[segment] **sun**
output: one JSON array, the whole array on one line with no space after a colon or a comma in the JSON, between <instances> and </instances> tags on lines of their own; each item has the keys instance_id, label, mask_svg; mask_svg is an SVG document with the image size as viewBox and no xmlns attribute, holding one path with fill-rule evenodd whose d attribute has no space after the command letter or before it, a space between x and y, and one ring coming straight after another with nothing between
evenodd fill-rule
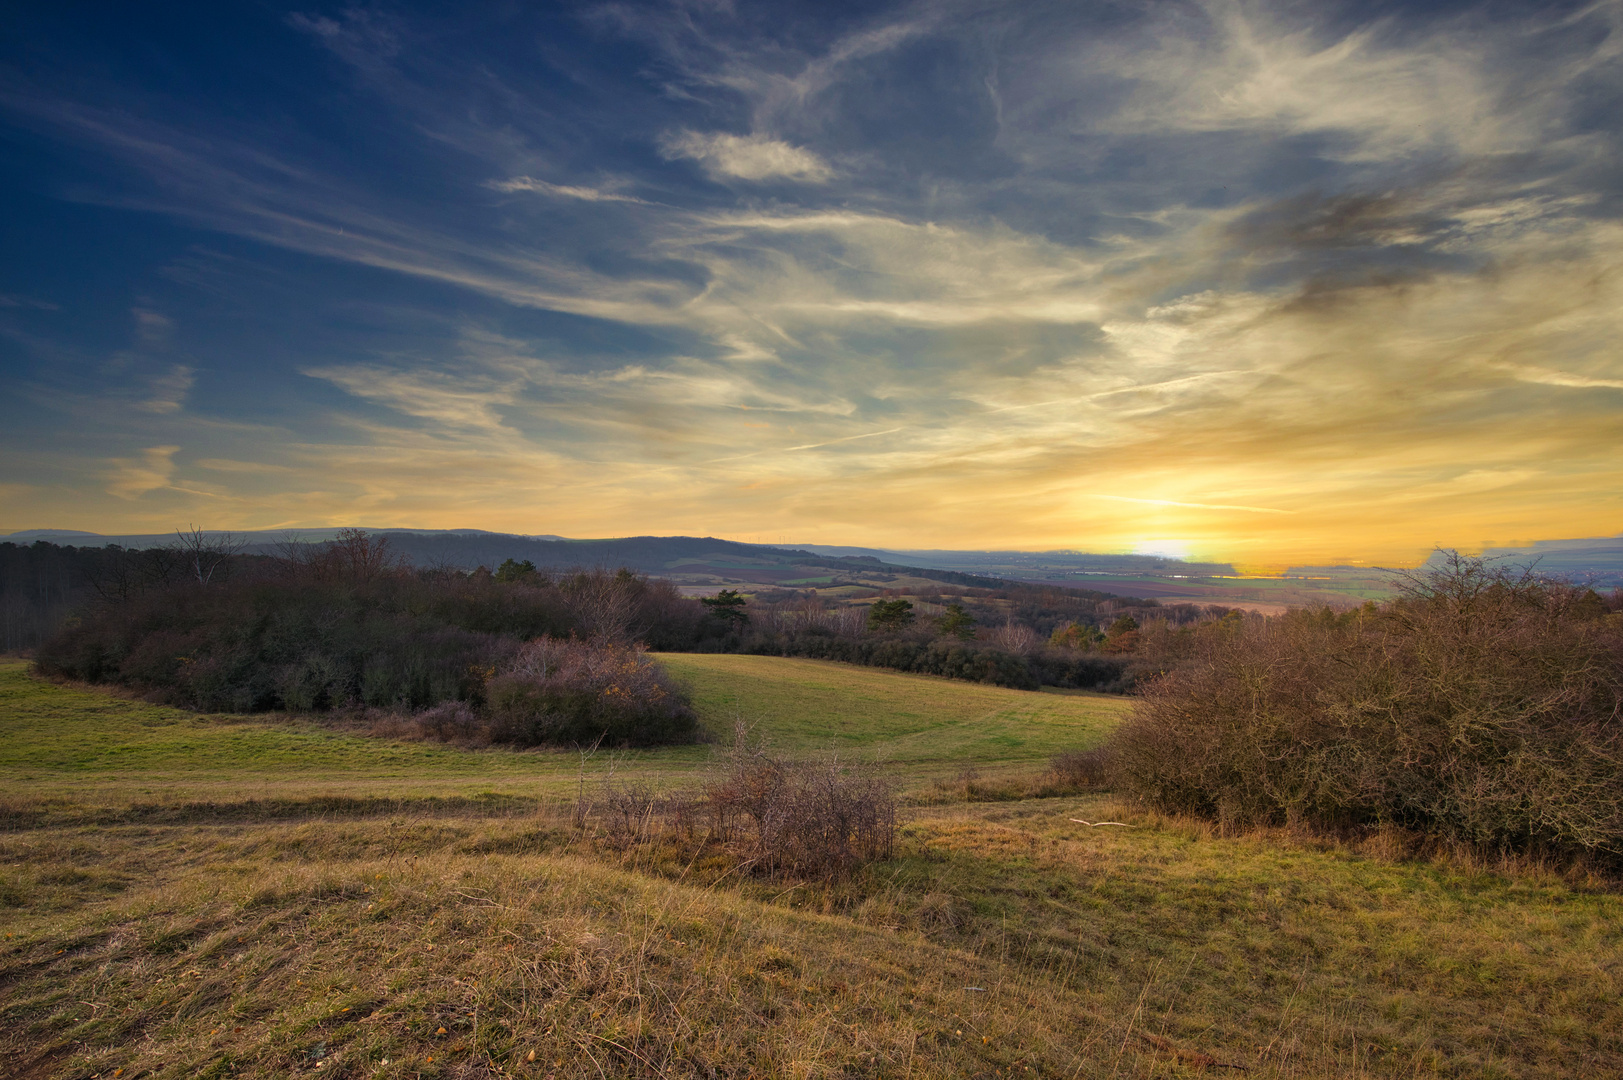
<instances>
[{"instance_id":1,"label":"sun","mask_svg":"<svg viewBox=\"0 0 1623 1080\"><path fill-rule=\"evenodd\" d=\"M1188 560L1192 551L1192 545L1186 541L1169 538L1157 538L1138 541L1133 548L1133 554L1180 560Z\"/></svg>"}]
</instances>

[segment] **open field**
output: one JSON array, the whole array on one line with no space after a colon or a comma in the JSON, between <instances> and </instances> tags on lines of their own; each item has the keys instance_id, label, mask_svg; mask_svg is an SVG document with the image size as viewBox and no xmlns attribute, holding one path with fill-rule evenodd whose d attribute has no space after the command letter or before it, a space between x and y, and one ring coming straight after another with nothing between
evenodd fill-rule
<instances>
[{"instance_id":1,"label":"open field","mask_svg":"<svg viewBox=\"0 0 1623 1080\"><path fill-rule=\"evenodd\" d=\"M785 751L858 753L913 778L966 766L997 768L1039 766L1058 751L1096 746L1119 721L1129 704L1123 697L1077 691L1024 691L814 660L723 654L664 654L660 661L692 689L695 703L708 726L726 733L735 719L757 727L772 746Z\"/></svg>"},{"instance_id":2,"label":"open field","mask_svg":"<svg viewBox=\"0 0 1623 1080\"><path fill-rule=\"evenodd\" d=\"M707 850L611 849L569 822L577 755L476 751L362 738L298 723L201 717L35 681L14 663L0 670L0 783L6 791L0 847L0 1061L17 1077L345 1076L1175 1077L1230 1063L1261 1077L1561 1077L1623 1074L1623 895L1530 867L1485 869L1464 861L1404 861L1390 835L1343 846L1280 833L1222 837L1204 825L1149 815L1101 796L914 807L906 812L898 856L836 886L750 879ZM666 661L687 679L709 724L740 715L776 748L877 757L917 791L968 766L1034 770L1052 748L1093 742L1122 707L1097 697L1021 693L879 671L773 658L681 656ZM618 775L674 782L703 767L707 746L619 756ZM1088 828L1103 817L1136 826Z\"/></svg>"},{"instance_id":3,"label":"open field","mask_svg":"<svg viewBox=\"0 0 1623 1080\"><path fill-rule=\"evenodd\" d=\"M436 744L376 740L307 721L195 714L94 691L57 687L29 676L24 661L0 660L0 712L7 733L0 743L0 786L32 805L123 806L163 800L478 798L505 801L573 797L582 768L581 755L569 750L463 750ZM714 736L729 738L740 720L779 751L854 753L887 764L895 778L915 785L963 770L966 763L995 768L1037 768L1059 749L1093 745L1115 724L1127 702L1107 695L1022 691L808 660L722 655L667 654L661 661L692 688L702 723ZM584 765L594 777L611 766L679 785L703 768L717 750L713 744L600 753Z\"/></svg>"}]
</instances>

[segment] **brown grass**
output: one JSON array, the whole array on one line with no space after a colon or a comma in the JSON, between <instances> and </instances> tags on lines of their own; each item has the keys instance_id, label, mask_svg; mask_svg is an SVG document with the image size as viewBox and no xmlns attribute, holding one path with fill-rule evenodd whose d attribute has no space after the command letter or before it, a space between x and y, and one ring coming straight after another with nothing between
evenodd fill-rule
<instances>
[{"instance_id":1,"label":"brown grass","mask_svg":"<svg viewBox=\"0 0 1623 1080\"><path fill-rule=\"evenodd\" d=\"M0 848L0 1074L27 1078L242 1077L1177 1077L1242 1064L1253 1077L1561 1077L1623 1075L1623 894L1574 868L1478 859L1389 828L1329 837L1274 826L1240 833L1217 822L1153 813L1111 795L1029 797L904 808L891 857L829 881L753 873L727 845L617 834L601 797L576 829L572 793L550 785L527 797L424 799L402 774L391 802L282 788L276 805L224 793L209 802L138 792L138 778L86 812L60 789L27 780L58 759L42 725L33 750L6 766L12 801ZM105 717L61 714L62 725L108 723L130 747L151 716L120 704ZM631 756L619 763L616 781L664 798L671 788ZM406 747L427 791L441 790L444 748ZM216 739L263 736L225 724L175 732L198 755ZM1036 792L1049 780L990 771L982 782ZM150 750L152 763L171 762L168 741ZM1134 827L1090 828L1076 821L1123 821ZM292 753L276 741L259 741L262 753ZM406 752L372 739L376 754Z\"/></svg>"}]
</instances>

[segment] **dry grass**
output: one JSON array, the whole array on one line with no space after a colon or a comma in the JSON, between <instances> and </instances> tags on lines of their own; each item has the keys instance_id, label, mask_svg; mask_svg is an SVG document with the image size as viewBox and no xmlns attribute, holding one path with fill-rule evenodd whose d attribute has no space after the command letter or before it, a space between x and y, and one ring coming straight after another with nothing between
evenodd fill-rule
<instances>
[{"instance_id":1,"label":"dry grass","mask_svg":"<svg viewBox=\"0 0 1623 1080\"><path fill-rule=\"evenodd\" d=\"M1214 824L1156 815L1100 795L917 807L906 812L893 856L830 885L752 874L714 843L612 843L601 804L577 831L567 796L426 802L402 779L394 804L290 799L270 813L222 798L206 809L152 795L142 815L13 817L0 847L0 1073L23 1078L241 1076L1176 1077L1235 1063L1258 1077L1561 1077L1623 1074L1623 898L1607 884L1529 864L1486 865L1436 850L1417 860L1410 837L1388 831L1347 843L1272 830L1225 836ZM652 778L622 760L619 781ZM1087 827L1074 819L1124 821L1135 827Z\"/></svg>"},{"instance_id":2,"label":"dry grass","mask_svg":"<svg viewBox=\"0 0 1623 1080\"><path fill-rule=\"evenodd\" d=\"M1265 1076L1560 1076L1613 1074L1622 1066L1623 906L1616 898L1528 868L1512 877L1464 864L1397 863L1281 835L1220 838L1206 824L1146 816L1095 798L923 810L905 828L897 857L836 888L741 877L700 851L604 849L557 814L310 821L301 823L39 830L6 836L0 1051L16 1076L278 1076L311 1069L332 1076L1155 1076L1197 1067L1202 1054ZM1129 820L1137 829L1086 829L1071 818Z\"/></svg>"}]
</instances>

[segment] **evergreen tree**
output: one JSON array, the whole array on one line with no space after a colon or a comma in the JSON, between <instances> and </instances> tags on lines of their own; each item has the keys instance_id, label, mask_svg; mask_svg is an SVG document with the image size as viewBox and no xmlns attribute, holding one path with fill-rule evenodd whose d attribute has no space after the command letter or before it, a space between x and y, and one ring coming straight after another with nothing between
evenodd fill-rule
<instances>
[{"instance_id":1,"label":"evergreen tree","mask_svg":"<svg viewBox=\"0 0 1623 1080\"><path fill-rule=\"evenodd\" d=\"M915 618L912 604L903 598L892 600L878 600L869 608L868 621L869 629L876 632L885 632L901 630L912 624Z\"/></svg>"},{"instance_id":2,"label":"evergreen tree","mask_svg":"<svg viewBox=\"0 0 1623 1080\"><path fill-rule=\"evenodd\" d=\"M710 615L727 622L734 628L740 628L750 620L746 608L747 600L735 590L723 589L713 598L701 598L701 602L707 609Z\"/></svg>"},{"instance_id":3,"label":"evergreen tree","mask_svg":"<svg viewBox=\"0 0 1623 1080\"><path fill-rule=\"evenodd\" d=\"M974 638L975 619L965 609L961 603L955 602L947 606L942 616L935 620L935 626L942 635L955 637L966 641Z\"/></svg>"}]
</instances>

